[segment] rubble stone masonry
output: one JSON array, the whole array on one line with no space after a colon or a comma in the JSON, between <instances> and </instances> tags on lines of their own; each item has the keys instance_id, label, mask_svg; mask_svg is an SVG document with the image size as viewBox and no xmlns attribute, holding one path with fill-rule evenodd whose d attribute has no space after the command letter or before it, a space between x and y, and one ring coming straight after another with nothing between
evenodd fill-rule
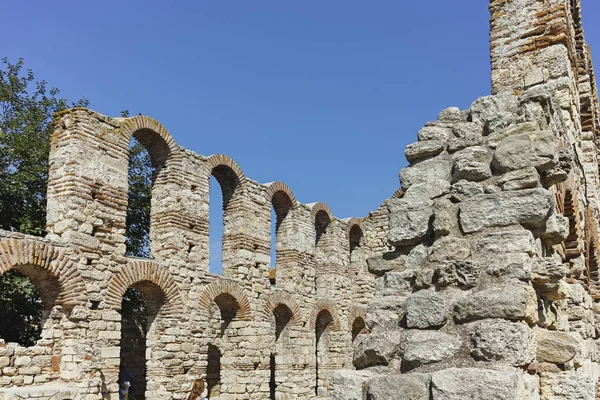
<instances>
[{"instance_id":1,"label":"rubble stone masonry","mask_svg":"<svg viewBox=\"0 0 600 400\"><path fill-rule=\"evenodd\" d=\"M203 396L225 400L257 399L420 400L490 399L593 400L600 375L600 291L598 222L600 217L598 148L600 112L589 48L583 38L579 0L490 0L492 95L477 99L468 110L448 108L418 132L418 140L404 150L410 165L400 171L401 188L366 218L337 219L324 203L300 204L285 182L260 184L246 177L236 162L224 155L202 156L178 146L163 125L148 117L110 118L80 107L56 115L51 145L46 238L0 231L0 273L13 269L28 276L40 291L44 307L42 338L31 348L0 341L0 399L117 399L119 367L125 360L135 381L137 399L195 399L192 389L199 378L208 384ZM129 147L133 136L149 150L155 172L151 206L150 257L144 259L125 256ZM217 179L223 195L222 276L209 273L209 207L210 176ZM147 313L144 333L121 315L122 298L128 288L134 288L145 298ZM276 223L276 269L271 270L271 222Z\"/></svg>"}]
</instances>

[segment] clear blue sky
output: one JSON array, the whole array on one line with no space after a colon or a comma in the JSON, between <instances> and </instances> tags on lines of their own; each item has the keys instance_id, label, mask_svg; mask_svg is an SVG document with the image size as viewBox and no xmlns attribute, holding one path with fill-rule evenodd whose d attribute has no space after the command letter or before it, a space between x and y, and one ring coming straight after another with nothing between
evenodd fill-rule
<instances>
[{"instance_id":1,"label":"clear blue sky","mask_svg":"<svg viewBox=\"0 0 600 400\"><path fill-rule=\"evenodd\" d=\"M448 106L468 107L475 98L490 93L487 0L376 1L335 0L319 1L204 1L39 1L4 1L2 7L2 55L14 60L22 56L39 79L45 79L68 99L89 98L92 108L104 114L116 116L124 109L154 117L169 129L177 143L205 155L223 152L237 161L247 176L260 182L286 181L300 202L324 201L337 217L362 216L375 209L399 187L398 170L406 164L403 152L405 145L416 140L417 129ZM600 58L600 1L583 0L584 28L593 53Z\"/></svg>"}]
</instances>

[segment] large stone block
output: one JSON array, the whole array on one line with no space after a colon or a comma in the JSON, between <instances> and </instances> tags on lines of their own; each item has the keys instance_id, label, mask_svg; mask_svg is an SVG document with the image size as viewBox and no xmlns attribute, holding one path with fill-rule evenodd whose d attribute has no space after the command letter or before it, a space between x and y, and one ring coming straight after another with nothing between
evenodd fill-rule
<instances>
[{"instance_id":1,"label":"large stone block","mask_svg":"<svg viewBox=\"0 0 600 400\"><path fill-rule=\"evenodd\" d=\"M412 185L411 187L407 189L403 197L404 200L408 201L412 201L416 203L428 199L434 199L442 196L450 192L450 182L443 180L432 180L434 181L424 182Z\"/></svg>"},{"instance_id":2,"label":"large stone block","mask_svg":"<svg viewBox=\"0 0 600 400\"><path fill-rule=\"evenodd\" d=\"M500 319L491 319L487 320L483 320L478 323L473 336L473 349L471 353L473 357L479 360L504 362L516 366L521 366L530 363L534 356L534 350L530 339L531 331L529 327L524 323L512 322Z\"/></svg>"},{"instance_id":3,"label":"large stone block","mask_svg":"<svg viewBox=\"0 0 600 400\"><path fill-rule=\"evenodd\" d=\"M461 180L474 181L479 182L491 177L492 173L491 171L488 150L487 148L480 146L474 146L472 147L468 147L458 152L453 155L454 161L452 176L452 181L457 182Z\"/></svg>"},{"instance_id":4,"label":"large stone block","mask_svg":"<svg viewBox=\"0 0 600 400\"><path fill-rule=\"evenodd\" d=\"M407 145L405 149L405 153L406 159L410 162L412 162L422 158L428 157L435 156L445 150L446 146L446 140L428 140L426 141L421 141L417 142Z\"/></svg>"},{"instance_id":5,"label":"large stone block","mask_svg":"<svg viewBox=\"0 0 600 400\"><path fill-rule=\"evenodd\" d=\"M476 320L490 318L501 318L511 320L525 320L529 322L535 322L537 319L537 298L535 290L532 287L523 285L503 285L501 286L493 286L466 296L455 304L454 310L455 312L454 317L457 322L461 323Z\"/></svg>"},{"instance_id":6,"label":"large stone block","mask_svg":"<svg viewBox=\"0 0 600 400\"><path fill-rule=\"evenodd\" d=\"M593 400L596 398L595 393L595 382L593 378L580 372L560 372L562 373L544 374L540 381L542 399L547 400Z\"/></svg>"},{"instance_id":7,"label":"large stone block","mask_svg":"<svg viewBox=\"0 0 600 400\"><path fill-rule=\"evenodd\" d=\"M431 377L429 374L415 373L405 374L390 375L374 378L369 381L367 395L369 400L429 400L430 385Z\"/></svg>"},{"instance_id":8,"label":"large stone block","mask_svg":"<svg viewBox=\"0 0 600 400\"><path fill-rule=\"evenodd\" d=\"M333 393L332 400L366 400L366 385L369 379L373 377L374 373L367 371L343 370L333 372Z\"/></svg>"},{"instance_id":9,"label":"large stone block","mask_svg":"<svg viewBox=\"0 0 600 400\"><path fill-rule=\"evenodd\" d=\"M535 333L537 341L537 360L559 364L563 364L573 359L580 349L579 341L571 334L565 332L553 331L542 329L538 329Z\"/></svg>"},{"instance_id":10,"label":"large stone block","mask_svg":"<svg viewBox=\"0 0 600 400\"><path fill-rule=\"evenodd\" d=\"M400 178L402 186L407 189L414 184L439 180L444 180L450 183L451 177L451 173L452 163L449 157L442 155L426 160L417 163L400 171Z\"/></svg>"},{"instance_id":11,"label":"large stone block","mask_svg":"<svg viewBox=\"0 0 600 400\"><path fill-rule=\"evenodd\" d=\"M488 227L497 227L521 224L525 226L540 228L545 222L552 212L554 205L553 195L547 190L539 188L479 195L468 199L460 204L460 223L465 233L476 232Z\"/></svg>"},{"instance_id":12,"label":"large stone block","mask_svg":"<svg viewBox=\"0 0 600 400\"><path fill-rule=\"evenodd\" d=\"M496 254L517 253L525 253L531 255L536 255L536 249L535 240L531 231L523 228L520 226L516 226L499 230L489 231L483 232L475 236L471 242L473 255L486 258L490 257Z\"/></svg>"},{"instance_id":13,"label":"large stone block","mask_svg":"<svg viewBox=\"0 0 600 400\"><path fill-rule=\"evenodd\" d=\"M429 200L425 200L418 202L413 202L402 199L392 199L388 201L389 219L389 227L388 240L391 245L400 246L415 244L419 243L428 233L430 226L430 221L433 215L433 201Z\"/></svg>"},{"instance_id":14,"label":"large stone block","mask_svg":"<svg viewBox=\"0 0 600 400\"><path fill-rule=\"evenodd\" d=\"M443 298L436 293L430 290L421 290L408 297L405 303L406 315L406 321L407 327L423 329L441 326L446 322L446 317L447 309Z\"/></svg>"},{"instance_id":15,"label":"large stone block","mask_svg":"<svg viewBox=\"0 0 600 400\"><path fill-rule=\"evenodd\" d=\"M460 338L437 330L408 330L406 337L406 345L403 356L403 362L406 362L409 367L416 367L422 365L440 361L454 356L460 348L462 343Z\"/></svg>"},{"instance_id":16,"label":"large stone block","mask_svg":"<svg viewBox=\"0 0 600 400\"><path fill-rule=\"evenodd\" d=\"M476 368L451 368L432 374L431 388L432 400L517 400L521 400L519 376L517 372L507 371L495 371Z\"/></svg>"},{"instance_id":17,"label":"large stone block","mask_svg":"<svg viewBox=\"0 0 600 400\"><path fill-rule=\"evenodd\" d=\"M372 332L368 335L360 335L354 348L354 366L359 369L365 368L378 365L388 365L399 351L403 337L402 333L396 328L391 330L379 331Z\"/></svg>"},{"instance_id":18,"label":"large stone block","mask_svg":"<svg viewBox=\"0 0 600 400\"><path fill-rule=\"evenodd\" d=\"M503 172L529 167L536 167L540 172L554 167L558 164L558 158L556 152L556 139L551 131L535 131L512 135L499 142L498 146L494 154L493 164L496 169Z\"/></svg>"}]
</instances>

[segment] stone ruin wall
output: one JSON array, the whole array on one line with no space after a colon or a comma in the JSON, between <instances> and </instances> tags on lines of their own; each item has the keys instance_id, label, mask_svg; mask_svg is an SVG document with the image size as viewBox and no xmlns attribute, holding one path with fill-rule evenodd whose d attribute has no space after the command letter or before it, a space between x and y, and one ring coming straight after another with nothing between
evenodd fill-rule
<instances>
[{"instance_id":1,"label":"stone ruin wall","mask_svg":"<svg viewBox=\"0 0 600 400\"><path fill-rule=\"evenodd\" d=\"M56 116L56 130L51 139L46 238L0 231L0 273L14 269L30 277L42 295L44 307L42 338L31 348L0 341L0 398L32 397L51 398L116 399L120 357L138 357L131 374L144 367L143 349L120 348L130 342L122 340L121 331L133 332L132 326L121 323L120 309L123 295L129 286L138 290L146 301L149 315L146 356L146 382L137 378L137 392L146 385L145 399L186 399L196 379L215 379L215 371L208 371L208 352L220 354L220 368L219 399L269 399L271 355L274 355L278 399L314 399L318 361L318 397L330 397L333 370L352 367L352 342L364 326L364 305L373 297L374 277L367 270L366 259L387 249L387 209L384 205L364 219L336 219L324 203L300 204L288 186L281 182L260 184L246 177L235 162L223 154L205 157L179 147L160 123L147 117L109 118L86 109L73 109ZM155 170L151 209L151 258L145 259L125 256L125 228L127 202L129 144L134 136L149 150ZM209 183L211 175L219 181L224 200L221 276L209 273ZM270 269L271 207L277 215L276 271Z\"/></svg>"},{"instance_id":2,"label":"stone ruin wall","mask_svg":"<svg viewBox=\"0 0 600 400\"><path fill-rule=\"evenodd\" d=\"M418 132L418 141L405 149L410 166L400 172L402 188L366 219L337 220L323 203L299 204L285 183L260 184L245 177L235 162L223 155L204 157L178 147L163 126L146 117L112 119L82 108L58 115L52 146L48 209L48 236L44 239L6 232L0 233L0 273L13 268L31 277L42 293L45 309L42 339L28 349L7 342L0 349L0 396L63 399L115 398L121 351L121 299L127 287L137 288L146 298L151 315L147 343L146 399L186 399L196 378L211 379L214 371L207 371L209 352L220 351L220 399L268 399L271 355L275 354L278 399L313 399L318 365L319 396L343 400L413 399L594 399L600 374L598 350L600 283L598 273L598 141L600 110L589 49L584 40L578 0L491 0L492 95L476 100L468 110L447 109ZM134 135L149 149L156 171L152 200L151 259L126 258L124 242L129 142ZM224 196L223 277L209 274L208 202L210 175L218 180ZM270 212L273 205L278 215L276 284L270 282Z\"/></svg>"},{"instance_id":3,"label":"stone ruin wall","mask_svg":"<svg viewBox=\"0 0 600 400\"><path fill-rule=\"evenodd\" d=\"M375 296L366 313L368 333L359 338L354 348L354 364L359 371L339 371L334 376L334 400L420 399L424 400L497 399L590 400L600 397L600 341L600 277L598 273L598 167L598 147L600 120L597 91L588 47L584 40L578 0L491 0L491 26L492 96L477 99L467 111L451 107L441 112L437 121L427 123L418 133L418 142L407 146L405 153L410 165L399 173L403 190L387 204L390 215L389 241L396 249L379 257Z\"/></svg>"}]
</instances>

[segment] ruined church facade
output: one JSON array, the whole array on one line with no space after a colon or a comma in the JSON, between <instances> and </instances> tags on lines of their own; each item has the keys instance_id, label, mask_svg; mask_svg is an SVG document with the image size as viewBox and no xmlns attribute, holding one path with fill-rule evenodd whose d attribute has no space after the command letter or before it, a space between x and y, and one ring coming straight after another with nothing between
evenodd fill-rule
<instances>
[{"instance_id":1,"label":"ruined church facade","mask_svg":"<svg viewBox=\"0 0 600 400\"><path fill-rule=\"evenodd\" d=\"M224 155L205 157L178 146L163 125L148 117L110 118L86 109L71 109L56 116L51 145L46 238L0 231L0 274L12 269L28 276L40 291L44 307L42 336L33 347L0 342L0 398L83 399L117 399L119 370L125 366L133 377L138 399L188 399L198 378L207 383L206 397L224 399L425 399L594 399L600 371L597 345L600 322L598 257L599 185L598 140L600 117L595 79L588 47L584 41L578 0L491 0L492 95L476 100L468 110L447 109L418 132L418 140L404 151L410 165L400 172L401 188L366 218L339 220L324 203L301 204L283 181L263 184L246 177L236 162ZM145 259L125 256L129 145L135 136L149 151L154 169L150 226L150 256ZM210 176L217 179L223 195L222 276L209 273L209 207ZM147 317L142 334L122 316L121 303L128 288L135 288L145 300ZM276 224L274 271L271 269L271 222Z\"/></svg>"}]
</instances>

